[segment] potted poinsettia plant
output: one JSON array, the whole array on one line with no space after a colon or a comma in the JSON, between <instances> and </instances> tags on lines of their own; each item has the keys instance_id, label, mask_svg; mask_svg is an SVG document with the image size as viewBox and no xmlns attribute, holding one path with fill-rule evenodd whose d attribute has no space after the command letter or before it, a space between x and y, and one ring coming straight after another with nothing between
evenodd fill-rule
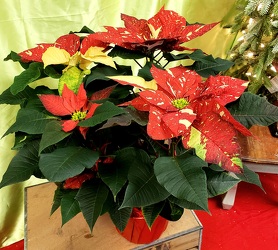
<instances>
[{"instance_id":1,"label":"potted poinsettia plant","mask_svg":"<svg viewBox=\"0 0 278 250\"><path fill-rule=\"evenodd\" d=\"M93 33L87 26L78 32L71 32L58 38L54 43L42 43L35 47L19 53L11 52L6 59L19 62L25 70L14 78L12 85L0 95L0 102L20 106L15 122L3 136L14 133L15 137L14 149L19 151L12 160L0 183L0 187L27 180L33 175L58 184L53 198L52 213L61 207L63 225L81 211L91 231L98 217L107 212L120 232L124 230L131 215L136 210L151 227L158 216L171 220L179 220L185 208L208 210L208 198L224 193L240 181L246 181L261 186L258 176L247 168L240 159L240 147L237 141L237 132L247 136L253 136L247 128L258 121L253 118L263 112L255 106L264 107L273 111L274 107L256 95L244 93L248 82L220 74L232 65L229 61L208 55L198 49L183 47L184 43L204 34L218 24L190 24L178 13L161 8L157 14L148 20L140 20L122 13L121 17L125 27L105 27L106 31ZM274 119L269 112L261 122L266 125ZM50 78L56 79L56 86L52 88L46 84ZM31 83L43 78L45 84L35 86ZM234 172L238 178L231 176L228 172Z\"/></svg>"}]
</instances>

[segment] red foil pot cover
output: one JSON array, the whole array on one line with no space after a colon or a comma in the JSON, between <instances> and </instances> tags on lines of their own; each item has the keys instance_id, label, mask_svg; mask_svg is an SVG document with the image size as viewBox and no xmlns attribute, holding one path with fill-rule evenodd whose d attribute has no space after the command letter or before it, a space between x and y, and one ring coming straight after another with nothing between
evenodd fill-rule
<instances>
[{"instance_id":1,"label":"red foil pot cover","mask_svg":"<svg viewBox=\"0 0 278 250\"><path fill-rule=\"evenodd\" d=\"M166 229L168 224L168 220L160 216L157 217L152 226L150 230L143 216L139 216L141 217L132 217L130 218L126 227L122 233L121 231L117 229L120 234L129 241L138 244L146 244L151 242L159 238L161 235Z\"/></svg>"}]
</instances>

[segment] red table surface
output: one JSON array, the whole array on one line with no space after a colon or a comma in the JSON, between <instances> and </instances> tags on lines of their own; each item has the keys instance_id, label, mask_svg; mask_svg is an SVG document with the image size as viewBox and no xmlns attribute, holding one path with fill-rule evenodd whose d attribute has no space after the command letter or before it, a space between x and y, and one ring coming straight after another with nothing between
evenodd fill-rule
<instances>
[{"instance_id":1,"label":"red table surface","mask_svg":"<svg viewBox=\"0 0 278 250\"><path fill-rule=\"evenodd\" d=\"M278 249L278 175L274 174L269 174L259 173L260 177L265 193L257 186L245 183L240 183L237 190L234 206L229 210L223 210L221 207L221 198L217 197L209 200L210 215L202 211L195 211L203 226L203 235L202 250L214 250L218 249L225 250L274 250Z\"/></svg>"},{"instance_id":2,"label":"red table surface","mask_svg":"<svg viewBox=\"0 0 278 250\"><path fill-rule=\"evenodd\" d=\"M266 193L263 192L259 187L245 183L239 183L234 206L229 210L223 210L221 204L222 200L220 196L209 200L209 207L211 214L201 211L195 211L203 226L203 232L201 250L273 250L278 249L278 175L274 174L270 174L260 173L260 178ZM23 240L6 247L0 249L2 250L24 250L24 244Z\"/></svg>"}]
</instances>

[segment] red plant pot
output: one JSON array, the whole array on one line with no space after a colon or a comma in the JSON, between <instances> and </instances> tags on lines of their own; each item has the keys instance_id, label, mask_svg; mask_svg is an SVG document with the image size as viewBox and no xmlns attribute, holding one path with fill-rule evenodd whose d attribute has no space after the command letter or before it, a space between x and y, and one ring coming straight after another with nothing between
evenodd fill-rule
<instances>
[{"instance_id":1,"label":"red plant pot","mask_svg":"<svg viewBox=\"0 0 278 250\"><path fill-rule=\"evenodd\" d=\"M157 217L152 226L150 230L143 216L139 216L141 217L131 217L128 222L126 227L122 233L118 228L117 230L121 235L129 241L138 244L146 244L151 242L159 238L161 235L166 229L168 224L168 220L160 216Z\"/></svg>"}]
</instances>

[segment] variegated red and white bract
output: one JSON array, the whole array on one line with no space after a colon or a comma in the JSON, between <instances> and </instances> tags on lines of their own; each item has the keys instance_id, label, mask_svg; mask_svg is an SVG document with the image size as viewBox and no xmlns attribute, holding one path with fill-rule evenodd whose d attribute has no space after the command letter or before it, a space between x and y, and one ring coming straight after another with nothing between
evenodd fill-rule
<instances>
[{"instance_id":1,"label":"variegated red and white bract","mask_svg":"<svg viewBox=\"0 0 278 250\"><path fill-rule=\"evenodd\" d=\"M44 53L49 47L53 47L61 49L63 49L69 53L71 57L72 56L77 52L80 46L80 38L78 35L74 34L68 34L60 37L53 43L44 43L38 44L38 46L37 47L26 50L19 53L23 62L28 62L33 61L38 62L42 62L42 57Z\"/></svg>"},{"instance_id":2,"label":"variegated red and white bract","mask_svg":"<svg viewBox=\"0 0 278 250\"><path fill-rule=\"evenodd\" d=\"M157 84L157 90L143 90L139 92L139 96L131 101L121 105L131 105L140 111L149 111L149 119L147 129L149 136L156 140L163 140L172 138L182 136L183 140L183 145L187 148L195 148L197 155L208 162L215 163L230 171L239 172L241 167L236 164L240 163L237 161L240 149L235 139L237 131L247 136L251 135L250 131L233 118L225 105L239 98L247 86L247 82L242 80L224 76L210 76L205 82L195 71L189 70L182 66L178 66L167 70L159 69L154 66L150 70ZM118 80L119 83L126 84L128 83Z\"/></svg>"},{"instance_id":3,"label":"variegated red and white bract","mask_svg":"<svg viewBox=\"0 0 278 250\"><path fill-rule=\"evenodd\" d=\"M68 65L68 67L64 69L64 73L69 67L78 66L83 70L91 69L95 64L93 63L101 63L115 68L116 67L113 61L113 59L106 54L105 51L108 45L101 41L95 39L89 35L83 38L82 43L80 37L75 34L68 34L60 37L53 43L44 43L40 44L36 47L19 53L23 62L28 62L32 61L37 62L43 62L45 67L49 65L61 64Z\"/></svg>"},{"instance_id":4,"label":"variegated red and white bract","mask_svg":"<svg viewBox=\"0 0 278 250\"><path fill-rule=\"evenodd\" d=\"M157 14L148 20L136 18L125 14L121 14L121 18L124 22L125 27L117 27L105 26L107 32L97 32L91 36L106 43L111 43L127 49L139 50L145 53L153 52L154 50L158 49L165 52L169 52L173 50L183 51L189 48L180 45L197 37L201 36L213 28L213 27L219 23L213 23L205 25L199 24L188 25L185 18L173 11L165 10L163 6Z\"/></svg>"},{"instance_id":5,"label":"variegated red and white bract","mask_svg":"<svg viewBox=\"0 0 278 250\"><path fill-rule=\"evenodd\" d=\"M238 173L242 171L242 165L241 161L239 157L240 147L235 139L237 134L237 132L233 125L226 121L221 118L221 116L216 113L212 112L208 112L198 116L199 119L194 121L191 127L190 133L189 133L183 137L183 145L187 148L194 148L197 155L202 159L208 162L216 164L220 166L226 170Z\"/></svg>"}]
</instances>

